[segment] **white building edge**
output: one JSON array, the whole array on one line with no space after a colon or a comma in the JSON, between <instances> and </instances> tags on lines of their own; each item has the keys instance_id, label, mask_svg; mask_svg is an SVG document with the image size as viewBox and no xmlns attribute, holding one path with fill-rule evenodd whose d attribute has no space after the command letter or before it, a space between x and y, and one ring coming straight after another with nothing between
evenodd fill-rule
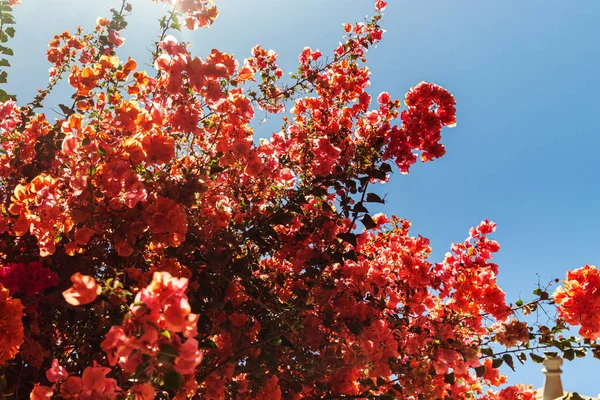
<instances>
[{"instance_id":1,"label":"white building edge","mask_svg":"<svg viewBox=\"0 0 600 400\"><path fill-rule=\"evenodd\" d=\"M537 390L536 399L545 400L550 400L569 399L574 400L578 399L591 400L600 400L600 394L596 397L585 396L580 394L576 395L568 392L564 392L561 380L561 376L562 371L560 368L563 362L562 358L558 357L547 359L543 362L544 367L541 371L545 374L545 379L543 388Z\"/></svg>"}]
</instances>

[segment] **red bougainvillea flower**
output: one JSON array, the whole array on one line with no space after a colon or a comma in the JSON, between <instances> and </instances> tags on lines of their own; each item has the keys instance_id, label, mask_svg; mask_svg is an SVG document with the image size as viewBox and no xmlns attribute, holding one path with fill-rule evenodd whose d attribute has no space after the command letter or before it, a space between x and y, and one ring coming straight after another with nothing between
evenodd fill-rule
<instances>
[{"instance_id":1,"label":"red bougainvillea flower","mask_svg":"<svg viewBox=\"0 0 600 400\"><path fill-rule=\"evenodd\" d=\"M63 296L68 303L74 306L85 305L93 302L102 291L102 288L95 281L93 277L82 274L78 272L71 276L72 285L73 286L63 292Z\"/></svg>"},{"instance_id":2,"label":"red bougainvillea flower","mask_svg":"<svg viewBox=\"0 0 600 400\"><path fill-rule=\"evenodd\" d=\"M10 297L9 291L0 284L0 365L13 358L18 352L20 347L24 340L24 329L22 321L23 307L20 300Z\"/></svg>"},{"instance_id":3,"label":"red bougainvillea flower","mask_svg":"<svg viewBox=\"0 0 600 400\"><path fill-rule=\"evenodd\" d=\"M136 384L129 390L129 394L133 396L133 400L154 400L156 395L155 389L151 384L147 383L143 383L141 384Z\"/></svg>"},{"instance_id":4,"label":"red bougainvillea flower","mask_svg":"<svg viewBox=\"0 0 600 400\"><path fill-rule=\"evenodd\" d=\"M377 0L375 6L376 10L380 12L385 10L386 6L387 6L387 2L383 0Z\"/></svg>"},{"instance_id":5,"label":"red bougainvillea flower","mask_svg":"<svg viewBox=\"0 0 600 400\"><path fill-rule=\"evenodd\" d=\"M82 375L82 380L83 386L81 394L81 398L85 399L102 398L100 399L108 398L112 398L116 396L115 392L120 390L115 379L105 377L112 369L99 366L94 361L94 365L86 368Z\"/></svg>"},{"instance_id":6,"label":"red bougainvillea flower","mask_svg":"<svg viewBox=\"0 0 600 400\"><path fill-rule=\"evenodd\" d=\"M521 385L516 385L507 387L498 392L494 392L490 391L487 394L480 398L480 400L532 400L536 399L536 393L532 390L531 386Z\"/></svg>"},{"instance_id":7,"label":"red bougainvillea flower","mask_svg":"<svg viewBox=\"0 0 600 400\"><path fill-rule=\"evenodd\" d=\"M179 349L179 356L175 360L174 369L178 372L183 375L187 375L192 374L197 366L202 362L203 356L202 351L198 350L198 342L194 339L190 337Z\"/></svg>"},{"instance_id":8,"label":"red bougainvillea flower","mask_svg":"<svg viewBox=\"0 0 600 400\"><path fill-rule=\"evenodd\" d=\"M45 386L41 385L40 383L36 383L30 395L30 400L47 400L52 398L53 392L52 388Z\"/></svg>"},{"instance_id":9,"label":"red bougainvillea flower","mask_svg":"<svg viewBox=\"0 0 600 400\"><path fill-rule=\"evenodd\" d=\"M57 273L43 266L38 262L32 262L27 265L20 263L10 263L0 267L0 281L5 287L9 289L12 295L22 294L28 298L42 292L47 288L58 284L58 277Z\"/></svg>"},{"instance_id":10,"label":"red bougainvillea flower","mask_svg":"<svg viewBox=\"0 0 600 400\"><path fill-rule=\"evenodd\" d=\"M65 368L61 366L56 358L52 362L51 368L46 371L46 377L50 382L55 383L64 380L68 378L68 374Z\"/></svg>"},{"instance_id":11,"label":"red bougainvillea flower","mask_svg":"<svg viewBox=\"0 0 600 400\"><path fill-rule=\"evenodd\" d=\"M568 272L564 282L564 287L560 287L555 290L553 296L558 308L559 315L568 323L581 326L579 334L591 340L595 340L600 339L600 272L595 266L589 265L585 265L584 267Z\"/></svg>"}]
</instances>

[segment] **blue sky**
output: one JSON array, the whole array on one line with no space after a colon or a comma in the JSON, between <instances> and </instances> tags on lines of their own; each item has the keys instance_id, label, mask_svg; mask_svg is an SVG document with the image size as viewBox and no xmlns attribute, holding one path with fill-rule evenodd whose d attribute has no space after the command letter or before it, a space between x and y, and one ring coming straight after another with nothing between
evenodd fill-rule
<instances>
[{"instance_id":1,"label":"blue sky","mask_svg":"<svg viewBox=\"0 0 600 400\"><path fill-rule=\"evenodd\" d=\"M458 127L444 132L447 155L434 163L418 164L407 177L397 174L381 190L389 200L384 211L412 220L414 232L432 239L433 260L440 261L450 244L466 238L469 227L488 217L499 224L494 238L503 245L496 260L500 265L500 281L509 299L528 298L539 278L544 283L586 263L600 265L598 226L600 222L597 150L600 146L597 124L600 62L600 23L600 2L593 0L564 1L390 0L384 19L386 34L382 43L368 55L372 76L371 95L385 90L400 99L411 86L423 80L438 83L453 92L458 103ZM262 0L256 3L245 0L215 0L222 14L211 29L175 35L192 42L194 55L205 56L213 47L234 54L242 61L257 42L280 53L280 66L286 71L295 71L297 54L307 45L329 53L337 44L342 33L341 23L357 21L372 12L372 0ZM97 16L109 16L108 7L120 5L118 0L55 0L49 1L25 0L16 9L17 35L11 45L16 50L9 73L9 92L16 92L22 102L30 98L47 83L45 49L52 35L80 25L91 30ZM147 0L132 0L134 9L120 54L134 56L140 67L149 61L148 49L158 30L157 19L165 9ZM600 393L597 377L598 361L589 358L565 364L563 379L565 389L591 395ZM511 383L528 383L540 388L543 380L539 364L529 364L508 375ZM54 105L68 95L66 88L58 88L49 101ZM277 121L260 126L257 136L269 136Z\"/></svg>"}]
</instances>

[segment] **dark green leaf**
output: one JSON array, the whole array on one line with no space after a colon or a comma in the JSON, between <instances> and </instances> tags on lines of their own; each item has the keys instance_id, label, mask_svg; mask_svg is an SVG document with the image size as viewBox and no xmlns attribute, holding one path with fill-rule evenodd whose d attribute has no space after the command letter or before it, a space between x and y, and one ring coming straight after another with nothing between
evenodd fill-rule
<instances>
[{"instance_id":1,"label":"dark green leaf","mask_svg":"<svg viewBox=\"0 0 600 400\"><path fill-rule=\"evenodd\" d=\"M503 359L508 366L514 371L515 371L514 366L514 361L511 355L509 354L504 354L503 357Z\"/></svg>"},{"instance_id":2,"label":"dark green leaf","mask_svg":"<svg viewBox=\"0 0 600 400\"><path fill-rule=\"evenodd\" d=\"M392 169L390 165L386 163L382 163L382 164L379 169L382 171L387 173L392 172Z\"/></svg>"},{"instance_id":3,"label":"dark green leaf","mask_svg":"<svg viewBox=\"0 0 600 400\"><path fill-rule=\"evenodd\" d=\"M361 221L365 227L365 228L370 229L377 227L377 225L373 220L370 215L366 214L361 218Z\"/></svg>"},{"instance_id":4,"label":"dark green leaf","mask_svg":"<svg viewBox=\"0 0 600 400\"><path fill-rule=\"evenodd\" d=\"M106 152L104 148L103 147L99 147L97 151L97 153L101 156L107 155L106 154Z\"/></svg>"},{"instance_id":5,"label":"dark green leaf","mask_svg":"<svg viewBox=\"0 0 600 400\"><path fill-rule=\"evenodd\" d=\"M381 197L374 193L368 193L366 197L366 201L368 202L385 203L383 199L379 198Z\"/></svg>"},{"instance_id":6,"label":"dark green leaf","mask_svg":"<svg viewBox=\"0 0 600 400\"><path fill-rule=\"evenodd\" d=\"M494 355L493 350L491 348L485 347L483 348L481 348L481 353L486 356L491 357Z\"/></svg>"},{"instance_id":7,"label":"dark green leaf","mask_svg":"<svg viewBox=\"0 0 600 400\"><path fill-rule=\"evenodd\" d=\"M12 49L5 46L0 46L0 53L3 54L11 56L15 55Z\"/></svg>"},{"instance_id":8,"label":"dark green leaf","mask_svg":"<svg viewBox=\"0 0 600 400\"><path fill-rule=\"evenodd\" d=\"M365 207L361 201L354 206L353 211L357 213L361 212L363 213L367 213L369 212L367 208Z\"/></svg>"},{"instance_id":9,"label":"dark green leaf","mask_svg":"<svg viewBox=\"0 0 600 400\"><path fill-rule=\"evenodd\" d=\"M448 385L453 385L455 381L455 377L454 372L450 372L452 373L445 374L444 379L445 383L450 384Z\"/></svg>"},{"instance_id":10,"label":"dark green leaf","mask_svg":"<svg viewBox=\"0 0 600 400\"><path fill-rule=\"evenodd\" d=\"M348 243L352 245L356 248L357 246L357 242L356 235L351 233L339 233L338 232L337 237Z\"/></svg>"},{"instance_id":11,"label":"dark green leaf","mask_svg":"<svg viewBox=\"0 0 600 400\"><path fill-rule=\"evenodd\" d=\"M500 367L503 363L503 359L502 358L492 359L492 368L496 369Z\"/></svg>"},{"instance_id":12,"label":"dark green leaf","mask_svg":"<svg viewBox=\"0 0 600 400\"><path fill-rule=\"evenodd\" d=\"M544 357L540 356L536 354L531 353L530 356L531 359L536 363L542 363L544 361Z\"/></svg>"},{"instance_id":13,"label":"dark green leaf","mask_svg":"<svg viewBox=\"0 0 600 400\"><path fill-rule=\"evenodd\" d=\"M172 364L177 356L178 356L178 351L172 346L168 344L163 344L160 348L157 359L159 363L166 364Z\"/></svg>"},{"instance_id":14,"label":"dark green leaf","mask_svg":"<svg viewBox=\"0 0 600 400\"><path fill-rule=\"evenodd\" d=\"M568 349L563 352L563 358L567 360L572 361L575 357L575 353L573 349Z\"/></svg>"},{"instance_id":15,"label":"dark green leaf","mask_svg":"<svg viewBox=\"0 0 600 400\"><path fill-rule=\"evenodd\" d=\"M70 108L63 104L59 104L59 107L61 110L67 117L73 114L74 114L75 111L71 108Z\"/></svg>"},{"instance_id":16,"label":"dark green leaf","mask_svg":"<svg viewBox=\"0 0 600 400\"><path fill-rule=\"evenodd\" d=\"M477 377L481 377L485 374L486 370L485 364L480 366L475 368L476 375Z\"/></svg>"},{"instance_id":17,"label":"dark green leaf","mask_svg":"<svg viewBox=\"0 0 600 400\"><path fill-rule=\"evenodd\" d=\"M171 390L177 391L180 389L183 379L182 377L177 371L173 370L169 370L164 376L164 387L168 389L173 389Z\"/></svg>"},{"instance_id":18,"label":"dark green leaf","mask_svg":"<svg viewBox=\"0 0 600 400\"><path fill-rule=\"evenodd\" d=\"M368 173L370 177L382 180L385 180L387 176L385 172L377 169L373 169Z\"/></svg>"}]
</instances>

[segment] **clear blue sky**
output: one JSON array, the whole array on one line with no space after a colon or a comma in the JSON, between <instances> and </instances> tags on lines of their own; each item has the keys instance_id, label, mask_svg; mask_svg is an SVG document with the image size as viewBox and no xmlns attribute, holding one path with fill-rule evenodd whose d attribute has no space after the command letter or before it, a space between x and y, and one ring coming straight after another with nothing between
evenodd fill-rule
<instances>
[{"instance_id":1,"label":"clear blue sky","mask_svg":"<svg viewBox=\"0 0 600 400\"><path fill-rule=\"evenodd\" d=\"M586 263L600 265L598 158L600 139L597 130L600 59L600 2L593 0L564 1L390 0L384 19L386 34L380 46L369 54L374 96L384 90L399 98L413 85L423 80L435 82L453 91L458 103L458 128L444 132L447 155L437 162L416 165L409 176L394 175L390 184L382 188L390 200L384 211L412 220L413 232L431 238L436 262L441 259L451 243L464 240L470 227L486 217L499 223L495 238L503 245L496 260L500 265L500 281L510 299L527 298L539 278L544 283ZM329 53L339 42L342 22L358 21L372 12L374 0L216 0L222 14L211 29L176 35L193 43L195 55L204 56L213 48L232 53L240 60L248 56L250 48L258 43L278 51L284 71L294 71L297 54L307 45ZM108 7L120 5L118 0L25 0L16 8L17 36L11 44L16 53L9 74L10 89L25 101L47 82L45 48L52 34L80 25L91 30L97 16L109 16ZM141 66L150 59L147 51L157 30L157 20L164 8L147 0L133 0L134 9L120 54L133 56ZM600 383L597 378L600 362L591 358L566 364L563 376L565 389L596 396L600 391ZM509 376L513 383L528 383L540 388L543 378L538 364L529 364ZM67 90L59 89L51 99L54 104L64 98ZM258 136L270 136L271 123L256 131Z\"/></svg>"}]
</instances>

